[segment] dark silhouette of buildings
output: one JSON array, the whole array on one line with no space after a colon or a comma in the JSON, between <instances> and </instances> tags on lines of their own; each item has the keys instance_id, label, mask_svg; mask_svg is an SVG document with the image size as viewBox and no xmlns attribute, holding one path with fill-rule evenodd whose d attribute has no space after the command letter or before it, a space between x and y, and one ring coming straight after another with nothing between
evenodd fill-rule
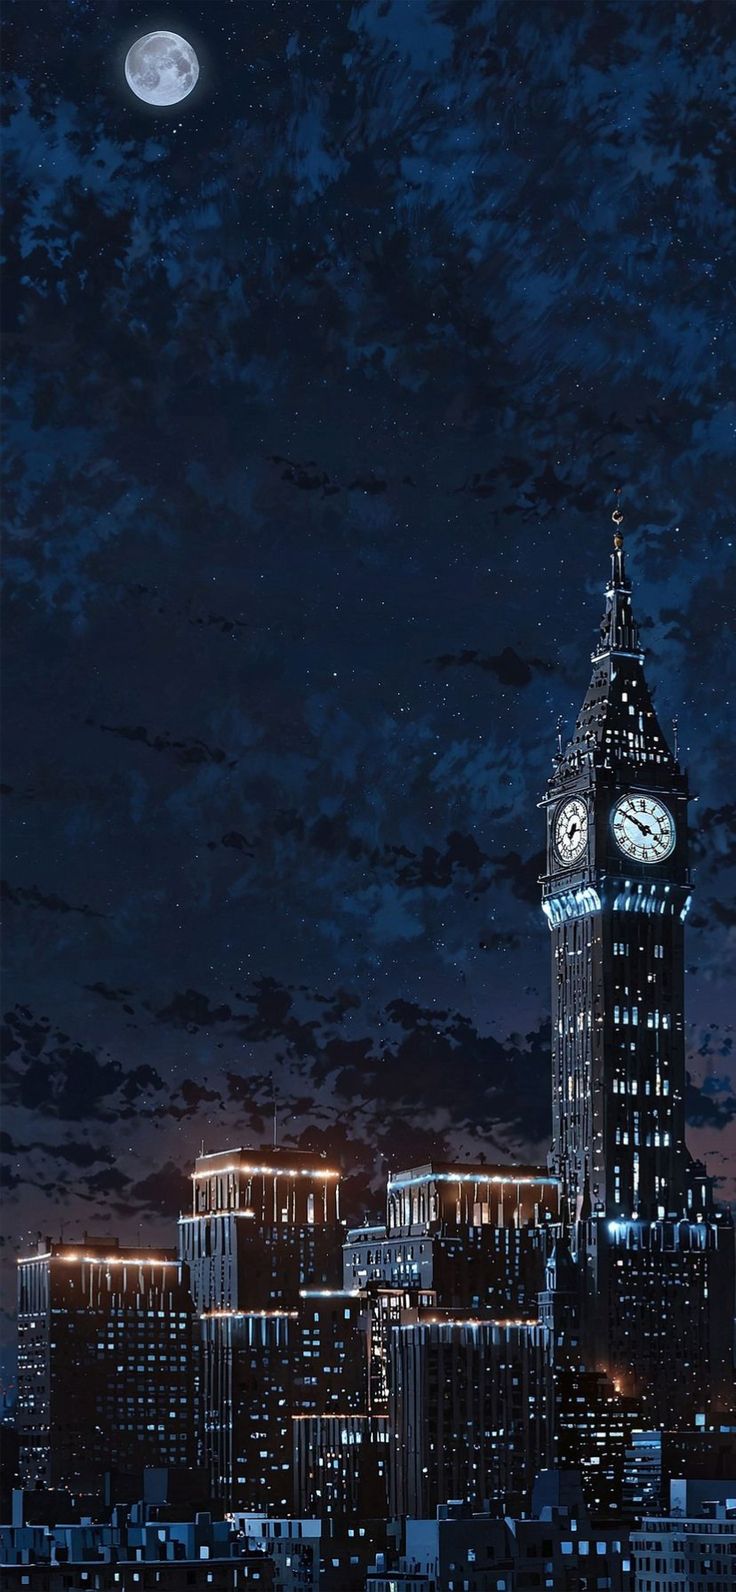
<instances>
[{"instance_id":1,"label":"dark silhouette of buildings","mask_svg":"<svg viewBox=\"0 0 736 1592\"><path fill-rule=\"evenodd\" d=\"M180 1522L160 1519L155 1512L139 1507L107 1523L60 1524L53 1527L0 1527L0 1592L24 1588L34 1592L270 1592L280 1586L272 1559L262 1547L241 1542L227 1520L213 1520L207 1512Z\"/></svg>"},{"instance_id":2,"label":"dark silhouette of buildings","mask_svg":"<svg viewBox=\"0 0 736 1592\"><path fill-rule=\"evenodd\" d=\"M193 1311L187 1276L174 1251L121 1247L115 1238L85 1238L76 1245L40 1240L37 1253L20 1260L18 1297L20 1484L96 1493L106 1471L130 1477L147 1465L194 1465Z\"/></svg>"},{"instance_id":3,"label":"dark silhouette of buildings","mask_svg":"<svg viewBox=\"0 0 736 1592\"><path fill-rule=\"evenodd\" d=\"M632 1549L637 1565L636 1592L672 1592L672 1588L695 1589L699 1592L724 1592L736 1585L736 1506L714 1500L707 1510L647 1516L643 1519L639 1530L631 1535Z\"/></svg>"},{"instance_id":4,"label":"dark silhouette of buildings","mask_svg":"<svg viewBox=\"0 0 736 1592\"><path fill-rule=\"evenodd\" d=\"M407 1520L403 1555L380 1555L366 1579L366 1592L494 1592L536 1592L546 1588L556 1592L634 1592L634 1570L626 1534L619 1525L595 1520L586 1507L577 1473L554 1470L540 1473L533 1491L530 1509L523 1518L485 1511L476 1513L465 1503L455 1501L438 1507L432 1518Z\"/></svg>"},{"instance_id":5,"label":"dark silhouette of buildings","mask_svg":"<svg viewBox=\"0 0 736 1592\"><path fill-rule=\"evenodd\" d=\"M571 1253L567 1228L559 1229L547 1266L545 1291L540 1295L540 1318L549 1330L553 1370L554 1402L554 1453L556 1466L563 1472L580 1471L587 1506L596 1516L614 1516L620 1511L627 1444L641 1415L635 1402L624 1397L606 1373L589 1368L584 1355L581 1333L581 1295L579 1270Z\"/></svg>"}]
</instances>

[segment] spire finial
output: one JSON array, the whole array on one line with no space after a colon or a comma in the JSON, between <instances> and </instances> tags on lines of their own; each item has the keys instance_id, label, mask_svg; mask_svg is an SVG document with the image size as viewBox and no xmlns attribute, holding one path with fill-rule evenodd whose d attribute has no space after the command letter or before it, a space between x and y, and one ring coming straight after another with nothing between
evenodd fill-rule
<instances>
[{"instance_id":1,"label":"spire finial","mask_svg":"<svg viewBox=\"0 0 736 1592\"><path fill-rule=\"evenodd\" d=\"M621 486L615 488L616 502L616 506L612 514L612 519L616 529L614 533L614 547L617 552L623 547L623 538L620 528L624 517L620 506L621 490Z\"/></svg>"}]
</instances>

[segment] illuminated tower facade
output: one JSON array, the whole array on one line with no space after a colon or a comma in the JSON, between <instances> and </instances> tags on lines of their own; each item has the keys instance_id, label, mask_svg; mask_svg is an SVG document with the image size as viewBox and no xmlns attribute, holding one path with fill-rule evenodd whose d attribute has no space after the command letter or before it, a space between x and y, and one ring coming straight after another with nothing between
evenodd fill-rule
<instances>
[{"instance_id":1,"label":"illuminated tower facade","mask_svg":"<svg viewBox=\"0 0 736 1592\"><path fill-rule=\"evenodd\" d=\"M559 752L545 798L547 813L547 865L542 901L552 935L553 1163L572 1217L595 1211L613 1217L663 1218L684 1213L686 1198L686 1154L684 1138L684 922L689 904L686 778L659 725L646 679L621 537L617 531L591 681L566 750Z\"/></svg>"},{"instance_id":2,"label":"illuminated tower facade","mask_svg":"<svg viewBox=\"0 0 736 1592\"><path fill-rule=\"evenodd\" d=\"M648 687L616 510L616 531L599 639L592 658L592 677L567 748L560 745L544 800L547 814L547 862L542 898L551 941L553 1134L550 1166L561 1182L563 1211L579 1281L581 1350L587 1370L604 1372L656 1422L675 1424L703 1410L729 1411L733 1401L733 1225L729 1213L714 1207L709 1181L688 1155L685 1143L684 926L690 900L687 824L688 780L657 719Z\"/></svg>"}]
</instances>

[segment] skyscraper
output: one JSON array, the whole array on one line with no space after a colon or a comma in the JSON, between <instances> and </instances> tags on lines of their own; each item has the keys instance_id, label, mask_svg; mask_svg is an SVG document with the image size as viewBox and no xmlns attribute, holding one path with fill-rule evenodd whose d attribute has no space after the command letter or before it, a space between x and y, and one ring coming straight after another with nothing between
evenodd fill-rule
<instances>
[{"instance_id":1,"label":"skyscraper","mask_svg":"<svg viewBox=\"0 0 736 1592\"><path fill-rule=\"evenodd\" d=\"M193 1313L186 1272L172 1251L121 1247L114 1238L85 1239L77 1244L41 1241L37 1253L20 1259L18 1278L20 1476L23 1484L87 1492L99 1492L106 1470L138 1478L145 1466L181 1467L194 1465Z\"/></svg>"},{"instance_id":2,"label":"skyscraper","mask_svg":"<svg viewBox=\"0 0 736 1592\"><path fill-rule=\"evenodd\" d=\"M685 1146L684 926L690 901L687 818L688 781L657 720L644 668L618 522L599 640L593 654L592 678L568 745L558 754L547 790L547 868L543 883L543 907L551 930L553 1114L552 1168L561 1180L563 1204L583 1285L581 1325L592 1365L612 1375L627 1392L641 1395L659 1420L727 1398L732 1352L733 1228L728 1215L714 1210L707 1180L696 1172Z\"/></svg>"},{"instance_id":3,"label":"skyscraper","mask_svg":"<svg viewBox=\"0 0 736 1592\"><path fill-rule=\"evenodd\" d=\"M537 1322L454 1318L448 1314L393 1328L390 1337L390 1502L393 1515L429 1518L448 1500L460 1498L477 1510L489 1503L509 1510L526 1505L536 1473L550 1463L553 1411L549 1331Z\"/></svg>"},{"instance_id":4,"label":"skyscraper","mask_svg":"<svg viewBox=\"0 0 736 1592\"><path fill-rule=\"evenodd\" d=\"M339 1175L318 1156L274 1148L252 1148L199 1156L193 1175L193 1210L180 1220L180 1249L191 1270L192 1289L200 1324L201 1422L203 1454L215 1493L232 1508L289 1514L292 1504L293 1472L292 1414L305 1411L321 1414L350 1404L348 1388L355 1388L352 1407L358 1408L364 1385L365 1335L358 1329L358 1302L339 1292L342 1229L339 1224Z\"/></svg>"},{"instance_id":5,"label":"skyscraper","mask_svg":"<svg viewBox=\"0 0 736 1592\"><path fill-rule=\"evenodd\" d=\"M203 1154L197 1158L194 1171L192 1212L180 1218L180 1251L190 1270L193 1294L198 1311L284 1309L297 1303L300 1288L340 1285L339 1173L327 1166L320 1156L297 1151L263 1147Z\"/></svg>"},{"instance_id":6,"label":"skyscraper","mask_svg":"<svg viewBox=\"0 0 736 1592\"><path fill-rule=\"evenodd\" d=\"M390 1174L387 1189L387 1225L349 1231L344 1251L344 1282L347 1287L364 1287L371 1282L387 1284L395 1288L433 1292L440 1307L483 1310L492 1316L536 1316L537 1296L544 1283L544 1269L552 1226L559 1213L559 1179L541 1167L461 1163L439 1161Z\"/></svg>"}]
</instances>

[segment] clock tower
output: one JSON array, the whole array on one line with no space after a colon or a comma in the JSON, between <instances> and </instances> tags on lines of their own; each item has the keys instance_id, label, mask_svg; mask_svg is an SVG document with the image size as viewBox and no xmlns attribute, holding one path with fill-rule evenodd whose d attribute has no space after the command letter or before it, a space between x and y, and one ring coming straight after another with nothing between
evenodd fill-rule
<instances>
[{"instance_id":1,"label":"clock tower","mask_svg":"<svg viewBox=\"0 0 736 1592\"><path fill-rule=\"evenodd\" d=\"M605 1373L656 1424L693 1421L697 1411L730 1412L733 1407L734 1232L730 1212L714 1205L709 1180L689 1156L685 1145L684 924L690 901L687 826L688 781L658 722L646 678L617 509L611 569L591 679L567 747L559 749L546 793L547 863L541 889L551 942L553 1134L550 1166L561 1181L563 1228L577 1279L581 1353L587 1370Z\"/></svg>"},{"instance_id":2,"label":"clock tower","mask_svg":"<svg viewBox=\"0 0 736 1592\"><path fill-rule=\"evenodd\" d=\"M617 510L614 543L599 639L592 656L592 677L567 748L558 754L544 800L547 811L547 861L542 904L551 931L553 1102L552 1167L561 1180L571 1220L589 1215L656 1220L685 1214L687 1159L684 1140L683 934L689 900L687 825L688 781L658 722L645 674Z\"/></svg>"}]
</instances>

